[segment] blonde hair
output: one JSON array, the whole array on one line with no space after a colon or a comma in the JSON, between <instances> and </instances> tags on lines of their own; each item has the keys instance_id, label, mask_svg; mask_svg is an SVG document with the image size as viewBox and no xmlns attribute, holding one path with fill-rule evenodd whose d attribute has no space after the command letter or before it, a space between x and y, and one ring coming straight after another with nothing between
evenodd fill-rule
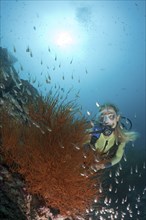
<instances>
[{"instance_id":1,"label":"blonde hair","mask_svg":"<svg viewBox=\"0 0 146 220\"><path fill-rule=\"evenodd\" d=\"M120 121L120 118L119 121L115 129L114 134L115 132L116 142L124 143L122 142L127 143L130 141L134 141L138 138L139 134L137 132L133 131L127 131L122 125ZM103 109L108 108L112 108L116 113L116 114L120 116L119 112L119 108L115 105L111 103L106 103L104 104L99 106L99 111L100 113Z\"/></svg>"}]
</instances>

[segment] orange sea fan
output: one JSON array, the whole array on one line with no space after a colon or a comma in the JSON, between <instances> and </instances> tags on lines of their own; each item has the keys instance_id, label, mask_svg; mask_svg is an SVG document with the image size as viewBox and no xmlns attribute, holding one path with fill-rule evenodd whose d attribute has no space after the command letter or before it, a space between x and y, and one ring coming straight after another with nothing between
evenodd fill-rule
<instances>
[{"instance_id":1,"label":"orange sea fan","mask_svg":"<svg viewBox=\"0 0 146 220\"><path fill-rule=\"evenodd\" d=\"M73 106L69 104L63 105L58 105L57 99L48 98L47 100L40 99L35 106L29 106L30 123L23 123L17 120L11 118L3 112L2 125L2 151L6 162L16 171L23 175L27 183L28 188L31 192L39 195L45 199L47 205L59 209L62 214L70 213L72 215L76 215L84 213L86 208L90 206L95 196L98 197L99 195L98 191L99 179L90 174L89 170L83 169L82 167L85 163L89 165L93 162L94 158L93 152L89 153L89 155L85 160L84 155L84 148L83 146L89 137L85 131L89 126L84 118L78 119L74 117L76 110L69 110L73 108ZM87 172L88 177L82 176L81 172ZM17 166L12 166L14 164Z\"/></svg>"}]
</instances>

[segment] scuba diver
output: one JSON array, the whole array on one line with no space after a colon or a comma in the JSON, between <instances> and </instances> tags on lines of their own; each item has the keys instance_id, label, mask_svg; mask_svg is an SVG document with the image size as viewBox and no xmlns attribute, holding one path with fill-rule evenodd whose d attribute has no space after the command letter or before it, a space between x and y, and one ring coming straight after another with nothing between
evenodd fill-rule
<instances>
[{"instance_id":1,"label":"scuba diver","mask_svg":"<svg viewBox=\"0 0 146 220\"><path fill-rule=\"evenodd\" d=\"M99 107L99 111L98 124L94 125L94 126L89 132L91 138L90 140L90 144L88 141L88 145L95 151L100 155L101 161L95 163L92 167L95 172L101 169L104 169L112 166L116 164L121 160L124 153L125 147L127 143L131 141L135 141L138 136L138 133L133 131L128 131L131 129L132 125L131 121L127 118L123 117L119 114L119 110L115 105L110 103L107 103L100 106ZM122 123L122 120L126 120L126 124Z\"/></svg>"}]
</instances>

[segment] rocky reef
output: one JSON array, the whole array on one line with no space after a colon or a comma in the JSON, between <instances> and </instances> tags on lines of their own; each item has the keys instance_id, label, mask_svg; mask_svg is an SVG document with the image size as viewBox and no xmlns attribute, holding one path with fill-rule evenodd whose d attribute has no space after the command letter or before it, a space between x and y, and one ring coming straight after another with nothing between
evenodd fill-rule
<instances>
[{"instance_id":1,"label":"rocky reef","mask_svg":"<svg viewBox=\"0 0 146 220\"><path fill-rule=\"evenodd\" d=\"M0 155L0 199L1 197L0 204L0 219L14 220L19 219L23 220L28 219L54 219L56 215L60 212L59 211L49 207L45 207L44 201L40 199L35 195L31 195L27 190L25 183L25 181L21 175L17 173L12 172L7 164L3 160L2 155ZM26 80L20 79L13 65L17 61L13 56L9 54L6 48L0 48L0 59L1 57L0 64L0 112L5 111L9 114L9 116L18 120L25 121L25 122L29 120L27 105L31 103L35 102L39 95L36 89ZM0 142L2 148L2 133L0 129ZM0 128L2 130L2 123Z\"/></svg>"},{"instance_id":2,"label":"rocky reef","mask_svg":"<svg viewBox=\"0 0 146 220\"><path fill-rule=\"evenodd\" d=\"M0 124L0 150L1 154L0 161L0 193L1 197L0 208L0 219L28 219L32 220L75 219L85 219L85 210L92 202L97 192L98 181L93 178L83 177L80 173L81 171L80 167L82 163L84 164L83 150L81 147L88 136L83 132L87 127L85 119L77 120L73 118L74 113L70 112L70 106L57 106L57 99L48 97L49 101L43 102L41 97L36 89L26 80L20 79L13 65L16 60L5 48L0 48L1 61L0 66L0 111L1 115ZM60 134L56 139L56 133L60 130ZM90 156L88 162L92 159ZM60 170L61 166L62 172Z\"/></svg>"},{"instance_id":3,"label":"rocky reef","mask_svg":"<svg viewBox=\"0 0 146 220\"><path fill-rule=\"evenodd\" d=\"M12 55L10 56L6 48L1 48L0 46L0 58L1 56L0 65L0 106L7 111L13 116L11 117L15 116L22 119L23 120L27 120L27 116L28 114L26 108L27 103L35 102L39 95L36 89L26 80L20 79L13 65L16 60Z\"/></svg>"}]
</instances>

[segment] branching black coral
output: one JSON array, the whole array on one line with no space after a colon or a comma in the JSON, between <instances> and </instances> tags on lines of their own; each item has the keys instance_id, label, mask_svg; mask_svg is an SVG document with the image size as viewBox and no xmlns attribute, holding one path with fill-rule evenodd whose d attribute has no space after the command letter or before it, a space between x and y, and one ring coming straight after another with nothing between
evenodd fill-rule
<instances>
[{"instance_id":1,"label":"branching black coral","mask_svg":"<svg viewBox=\"0 0 146 220\"><path fill-rule=\"evenodd\" d=\"M72 215L84 213L86 208L90 206L95 196L98 197L99 195L97 187L99 183L99 179L91 177L90 173L88 171L88 176L83 176L81 172L87 172L83 166L85 164L84 149L83 145L89 137L87 133L85 132L88 126L84 118L79 119L75 119L76 110L70 104L66 105L58 105L57 99L48 98L47 100L39 99L35 106L29 106L29 116L32 123L23 123L17 120L12 119L6 115L6 112L3 112L2 129L2 149L5 160L14 170L22 174L26 180L29 191L39 195L44 198L44 199L48 205L59 209L62 214L68 213ZM89 164L95 159L91 153L86 159L86 163ZM12 166L14 163L18 166Z\"/></svg>"}]
</instances>

